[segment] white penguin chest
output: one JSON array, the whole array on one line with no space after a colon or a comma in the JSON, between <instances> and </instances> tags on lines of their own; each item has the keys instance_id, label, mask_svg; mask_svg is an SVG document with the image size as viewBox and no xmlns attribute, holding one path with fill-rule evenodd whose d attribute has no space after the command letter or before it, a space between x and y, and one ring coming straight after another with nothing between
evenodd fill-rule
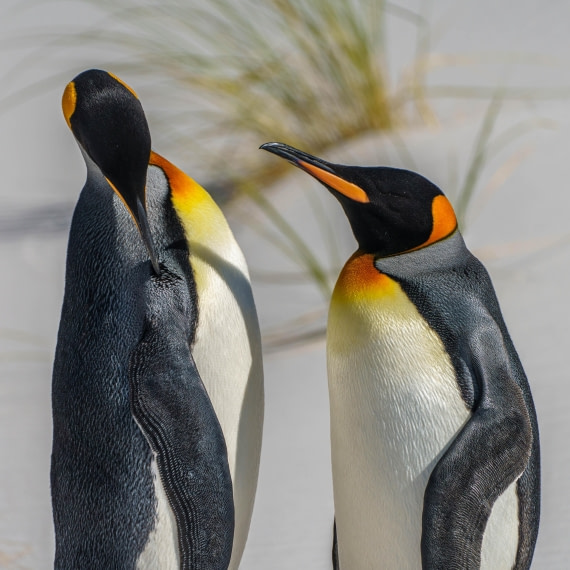
<instances>
[{"instance_id":1,"label":"white penguin chest","mask_svg":"<svg viewBox=\"0 0 570 570\"><path fill-rule=\"evenodd\" d=\"M263 375L260 334L247 271L241 252L236 252L235 259L227 259L217 264L212 261L216 258L207 250L194 245L191 261L197 285L199 318L192 352L199 372L210 398L224 435L233 488L235 519L234 542L229 570L237 570L246 543L254 502L260 458L263 418Z\"/></svg>"},{"instance_id":2,"label":"white penguin chest","mask_svg":"<svg viewBox=\"0 0 570 570\"><path fill-rule=\"evenodd\" d=\"M374 269L372 255L355 255L345 266L337 284L331 305L327 334L327 355L330 399L332 459L335 507L341 569L377 568L394 569L421 568L420 543L424 492L433 467L471 414L462 399L452 364L439 337L428 325L397 283Z\"/></svg>"},{"instance_id":3,"label":"white penguin chest","mask_svg":"<svg viewBox=\"0 0 570 570\"><path fill-rule=\"evenodd\" d=\"M247 303L244 308L240 307L240 300L236 295L240 288L232 279L235 273L235 279L246 279L240 268L233 266L233 271L225 274L200 256L200 248L194 247L198 252L190 258L197 285L199 318L192 352L199 372L210 397L225 436L229 454L230 468L234 470L236 440L238 433L239 418L248 380L255 356L248 335L248 325L246 318L255 308Z\"/></svg>"}]
</instances>

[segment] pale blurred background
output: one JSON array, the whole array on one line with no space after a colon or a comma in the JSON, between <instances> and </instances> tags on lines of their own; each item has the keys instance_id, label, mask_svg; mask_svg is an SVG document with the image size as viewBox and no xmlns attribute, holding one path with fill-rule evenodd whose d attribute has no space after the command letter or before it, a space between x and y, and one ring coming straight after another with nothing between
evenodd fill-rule
<instances>
[{"instance_id":1,"label":"pale blurred background","mask_svg":"<svg viewBox=\"0 0 570 570\"><path fill-rule=\"evenodd\" d=\"M559 0L524 0L517 2L426 0L383 2L316 0L305 10L301 1L269 0L258 8L253 1L201 0L161 2L72 0L65 2L3 0L0 14L0 362L0 569L44 569L52 566L53 538L49 492L49 462L51 442L50 376L63 290L65 253L70 215L86 174L83 161L61 115L60 98L64 85L82 70L97 66L116 73L138 92L150 122L155 148L215 193L228 215L250 265L265 344L266 418L259 487L250 536L242 564L243 570L329 569L333 511L328 434L328 406L323 335L328 297L341 265L355 246L338 204L319 185L256 148L265 141L281 140L337 162L392 165L417 170L438 184L454 200L468 245L490 270L511 332L528 374L540 419L543 467L542 521L533 568L562 570L570 567L570 477L568 351L570 248L568 163L570 154L570 4Z\"/></svg>"}]
</instances>

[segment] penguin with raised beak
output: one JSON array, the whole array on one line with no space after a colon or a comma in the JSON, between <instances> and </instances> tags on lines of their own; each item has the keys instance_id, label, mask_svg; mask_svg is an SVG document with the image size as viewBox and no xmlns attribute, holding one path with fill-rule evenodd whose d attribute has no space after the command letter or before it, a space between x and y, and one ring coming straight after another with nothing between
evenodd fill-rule
<instances>
[{"instance_id":1,"label":"penguin with raised beak","mask_svg":"<svg viewBox=\"0 0 570 570\"><path fill-rule=\"evenodd\" d=\"M327 363L329 384L332 467L336 526L333 558L335 567L344 570L480 569L495 570L527 569L530 565L538 531L540 500L539 445L537 419L527 379L506 327L487 270L466 248L451 204L438 187L417 173L393 168L348 166L331 163L281 143L266 143L261 148L283 158L321 182L341 202L359 247L342 269L332 295L327 326Z\"/></svg>"}]
</instances>

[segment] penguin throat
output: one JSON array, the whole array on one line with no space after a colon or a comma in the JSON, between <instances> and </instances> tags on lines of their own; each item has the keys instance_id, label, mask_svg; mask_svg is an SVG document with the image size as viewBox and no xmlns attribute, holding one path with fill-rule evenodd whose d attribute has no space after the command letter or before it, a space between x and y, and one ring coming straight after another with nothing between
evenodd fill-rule
<instances>
[{"instance_id":1,"label":"penguin throat","mask_svg":"<svg viewBox=\"0 0 570 570\"><path fill-rule=\"evenodd\" d=\"M367 253L361 250L357 250L350 258L345 265L342 270L337 281L333 295L334 302L343 302L352 303L363 300L387 296L395 293L398 287L398 284L376 268L374 264L375 258L374 254Z\"/></svg>"}]
</instances>

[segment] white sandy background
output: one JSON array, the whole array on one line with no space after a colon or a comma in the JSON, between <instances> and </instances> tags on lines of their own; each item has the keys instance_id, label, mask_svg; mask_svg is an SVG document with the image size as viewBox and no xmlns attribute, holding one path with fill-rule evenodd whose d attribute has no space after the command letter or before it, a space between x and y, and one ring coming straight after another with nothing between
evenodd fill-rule
<instances>
[{"instance_id":1,"label":"white sandy background","mask_svg":"<svg viewBox=\"0 0 570 570\"><path fill-rule=\"evenodd\" d=\"M58 108L64 83L84 68L100 66L102 54L87 54L80 68L43 50L40 36L19 42L5 40L61 21L82 29L94 23L93 12L76 2L40 4L33 10L5 1L0 9L0 33L4 39L0 50L0 99L35 80L69 72L57 88L46 88L37 96L0 112L0 496L0 568L45 569L52 565L53 537L49 492L49 462L51 442L50 374L63 290L66 234L70 213L84 179L84 165ZM562 570L570 566L569 414L568 349L570 240L568 167L570 155L570 99L544 100L505 105L496 132L523 121L549 119L548 128L534 128L485 165L464 233L469 247L485 262L493 277L505 317L528 374L539 417L543 465L543 502L541 527L533 568ZM329 569L333 514L324 340L281 351L266 351L266 418L262 461L256 508L242 566L246 570ZM530 54L543 56L541 64L510 66L464 66L434 74L434 82L496 85L498 81L532 87L570 85L570 4L555 0L508 3L468 0L458 8L453 2L433 2L432 19L445 28L436 50L451 53ZM327 158L341 162L413 166L453 196L450 171L464 175L484 111L483 103L442 101L437 107L443 119L439 128L402 134L414 164L400 158L391 139L369 136L328 154ZM275 328L307 312L325 310L324 301L312 284L267 283L262 273L296 269L242 222L251 212L243 202L227 212L250 265L261 322L266 338ZM293 171L269 192L268 197L324 256L326 248L305 196L313 192L334 221L341 258L347 258L355 243L336 201L307 177ZM391 36L395 73L409 47L405 31L396 26ZM174 152L169 158L186 168Z\"/></svg>"}]
</instances>

